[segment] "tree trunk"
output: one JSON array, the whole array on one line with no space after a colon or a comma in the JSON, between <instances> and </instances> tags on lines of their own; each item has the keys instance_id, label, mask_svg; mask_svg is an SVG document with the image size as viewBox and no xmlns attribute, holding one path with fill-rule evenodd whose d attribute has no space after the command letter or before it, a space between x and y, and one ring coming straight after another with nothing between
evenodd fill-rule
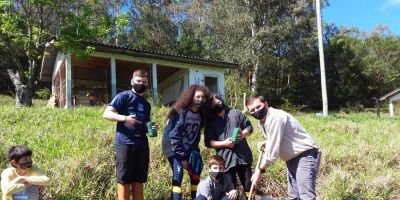
<instances>
[{"instance_id":1,"label":"tree trunk","mask_svg":"<svg viewBox=\"0 0 400 200\"><path fill-rule=\"evenodd\" d=\"M20 75L18 71L16 72L13 71L15 70L9 69L7 71L9 76L13 83L15 87L15 94L16 100L15 107L19 107L32 106L33 90L32 84L29 83L29 80L27 84L25 84L23 83Z\"/></svg>"}]
</instances>

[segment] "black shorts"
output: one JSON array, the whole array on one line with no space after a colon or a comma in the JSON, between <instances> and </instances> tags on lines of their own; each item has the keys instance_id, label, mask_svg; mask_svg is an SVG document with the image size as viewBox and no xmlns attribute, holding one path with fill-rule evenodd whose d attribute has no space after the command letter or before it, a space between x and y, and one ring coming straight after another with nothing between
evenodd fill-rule
<instances>
[{"instance_id":1,"label":"black shorts","mask_svg":"<svg viewBox=\"0 0 400 200\"><path fill-rule=\"evenodd\" d=\"M149 162L149 146L125 145L115 145L116 166L116 170L117 178L118 183L125 184L130 184L134 182L144 183L147 181Z\"/></svg>"}]
</instances>

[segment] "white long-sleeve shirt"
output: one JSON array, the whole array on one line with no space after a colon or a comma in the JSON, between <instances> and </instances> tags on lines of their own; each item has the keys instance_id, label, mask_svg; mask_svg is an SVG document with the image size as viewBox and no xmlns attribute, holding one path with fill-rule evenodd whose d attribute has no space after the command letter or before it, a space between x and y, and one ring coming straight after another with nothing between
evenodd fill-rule
<instances>
[{"instance_id":1,"label":"white long-sleeve shirt","mask_svg":"<svg viewBox=\"0 0 400 200\"><path fill-rule=\"evenodd\" d=\"M282 110L276 109L269 107L265 121L263 122L260 121L261 128L264 135L267 139L266 143L264 156L264 160L266 160L267 164L272 164L279 156L282 160L287 161L295 157L301 153L307 150L318 147L314 139L310 136L299 122L290 114Z\"/></svg>"},{"instance_id":2,"label":"white long-sleeve shirt","mask_svg":"<svg viewBox=\"0 0 400 200\"><path fill-rule=\"evenodd\" d=\"M25 176L21 176L17 173L16 168L10 167L6 169L1 173L1 180L2 200L9 200L13 199L13 195L17 193L24 193L31 199L37 199L38 193L36 194L37 189L33 188L39 186L47 186L49 183L49 178L41 173L38 168L34 167L27 172ZM20 176L29 181L33 185L29 188L25 188L24 184L18 182ZM26 190L26 192L23 191Z\"/></svg>"}]
</instances>

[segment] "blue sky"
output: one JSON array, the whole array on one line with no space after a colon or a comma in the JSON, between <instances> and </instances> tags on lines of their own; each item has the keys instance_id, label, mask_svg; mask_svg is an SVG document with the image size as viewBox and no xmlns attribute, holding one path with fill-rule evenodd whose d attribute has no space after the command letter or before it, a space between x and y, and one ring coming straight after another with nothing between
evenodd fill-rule
<instances>
[{"instance_id":1,"label":"blue sky","mask_svg":"<svg viewBox=\"0 0 400 200\"><path fill-rule=\"evenodd\" d=\"M352 27L356 27L364 31L372 31L377 25L382 24L388 26L390 30L397 35L400 35L400 0L329 0L330 6L325 7L322 11L322 17L325 22L330 24L333 23L339 26Z\"/></svg>"}]
</instances>

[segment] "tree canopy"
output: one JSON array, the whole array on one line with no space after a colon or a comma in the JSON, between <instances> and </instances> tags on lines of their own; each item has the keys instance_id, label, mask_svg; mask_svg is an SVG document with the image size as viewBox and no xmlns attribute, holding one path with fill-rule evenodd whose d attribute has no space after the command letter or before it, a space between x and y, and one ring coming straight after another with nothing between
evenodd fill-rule
<instances>
[{"instance_id":1,"label":"tree canopy","mask_svg":"<svg viewBox=\"0 0 400 200\"><path fill-rule=\"evenodd\" d=\"M227 70L227 100L232 101L244 92L264 95L272 105L278 106L288 102L295 105L306 105L319 110L321 106L320 81L315 10L313 1L282 0L222 0L218 1L202 0L164 0L160 1L146 0L86 0L82 1L74 0L61 1L55 0L8 0L0 2L0 71L2 90L9 90L14 87L18 105L31 105L31 99L37 86L38 74L45 44L53 38L57 38L56 45L61 51L77 54L84 57L92 52L93 48L80 46L79 41L97 41L110 44L184 55L231 61L241 64L239 70ZM349 107L357 105L372 106L376 98L395 88L400 86L400 38L383 25L371 33L363 32L353 28L337 27L333 24L324 24L324 34L328 95L331 108ZM234 84L240 85L239 90Z\"/></svg>"}]
</instances>

